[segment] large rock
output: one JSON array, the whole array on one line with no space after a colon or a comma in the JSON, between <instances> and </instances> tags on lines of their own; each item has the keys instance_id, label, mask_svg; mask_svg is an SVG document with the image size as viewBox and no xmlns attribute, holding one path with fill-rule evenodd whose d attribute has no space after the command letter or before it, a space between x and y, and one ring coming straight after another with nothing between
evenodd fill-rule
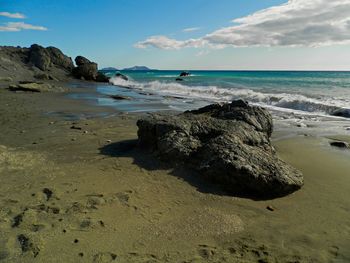
<instances>
[{"instance_id":1,"label":"large rock","mask_svg":"<svg viewBox=\"0 0 350 263\"><path fill-rule=\"evenodd\" d=\"M35 44L34 44L30 47L29 56L29 62L36 67L42 70L42 71L46 71L51 65L51 60L49 52L46 49L39 45Z\"/></svg>"},{"instance_id":2,"label":"large rock","mask_svg":"<svg viewBox=\"0 0 350 263\"><path fill-rule=\"evenodd\" d=\"M62 51L55 47L48 47L46 49L50 55L51 61L53 64L64 69L68 71L73 71L71 70L75 67L71 58L63 54Z\"/></svg>"},{"instance_id":3,"label":"large rock","mask_svg":"<svg viewBox=\"0 0 350 263\"><path fill-rule=\"evenodd\" d=\"M98 68L96 63L90 61L84 57L80 56L77 56L79 57L76 57L75 61L77 65L78 66L73 69L73 75L77 78L88 80L96 80L98 75Z\"/></svg>"},{"instance_id":4,"label":"large rock","mask_svg":"<svg viewBox=\"0 0 350 263\"><path fill-rule=\"evenodd\" d=\"M219 184L234 194L245 195L260 198L268 198L286 195L300 188L303 184L303 177L300 172L280 159L276 154L270 142L270 137L273 129L272 118L268 111L260 107L252 106L243 101L234 101L230 104L213 104L195 111L190 111L176 116L164 115L152 115L137 121L139 142L141 146L156 152L165 160L185 164L198 171L198 174Z\"/></svg>"},{"instance_id":5,"label":"large rock","mask_svg":"<svg viewBox=\"0 0 350 263\"><path fill-rule=\"evenodd\" d=\"M57 48L53 47L51 47L45 48L39 45L35 44L34 44L30 47L29 52L29 62L36 67L44 71L48 70L50 67L55 66L59 67L68 72L71 72L74 67L73 63L70 57L67 56L62 53L62 51Z\"/></svg>"}]
</instances>

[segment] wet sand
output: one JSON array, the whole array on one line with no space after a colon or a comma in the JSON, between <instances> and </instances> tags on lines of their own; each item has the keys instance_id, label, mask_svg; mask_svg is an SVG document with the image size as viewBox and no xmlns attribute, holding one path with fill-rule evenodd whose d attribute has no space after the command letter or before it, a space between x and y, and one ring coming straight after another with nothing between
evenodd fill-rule
<instances>
[{"instance_id":1,"label":"wet sand","mask_svg":"<svg viewBox=\"0 0 350 263\"><path fill-rule=\"evenodd\" d=\"M273 141L279 155L304 173L305 185L300 191L283 198L260 201L229 196L218 188L198 179L196 175L182 167L168 167L148 153L140 151L136 146L137 132L136 121L139 115L121 114L105 115L112 112L110 108L98 107L64 97L64 94L44 94L14 93L0 88L0 262L350 262L350 174L349 152L330 147L327 138L311 136L301 136ZM96 117L75 120L75 116Z\"/></svg>"}]
</instances>

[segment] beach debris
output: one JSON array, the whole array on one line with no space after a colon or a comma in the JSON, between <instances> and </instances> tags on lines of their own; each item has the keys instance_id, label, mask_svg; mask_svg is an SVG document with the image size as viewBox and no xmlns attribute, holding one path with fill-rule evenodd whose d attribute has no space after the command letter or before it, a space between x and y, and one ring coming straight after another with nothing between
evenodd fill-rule
<instances>
[{"instance_id":1,"label":"beach debris","mask_svg":"<svg viewBox=\"0 0 350 263\"><path fill-rule=\"evenodd\" d=\"M341 141L333 141L329 143L331 144L330 145L334 147L343 148L350 148L350 147L349 143Z\"/></svg>"},{"instance_id":2,"label":"beach debris","mask_svg":"<svg viewBox=\"0 0 350 263\"><path fill-rule=\"evenodd\" d=\"M177 78L174 80L179 81L183 81L185 80L181 78Z\"/></svg>"},{"instance_id":3,"label":"beach debris","mask_svg":"<svg viewBox=\"0 0 350 263\"><path fill-rule=\"evenodd\" d=\"M231 193L239 195L260 198L270 198L287 195L301 188L303 184L303 177L300 171L286 163L278 157L270 141L273 128L272 116L266 109L256 106L252 106L241 100L226 104L213 104L197 110L187 112L177 115L170 115L152 114L141 119L137 122L138 128L139 145L156 153L164 160L176 164L184 164L198 172L204 178L219 184Z\"/></svg>"}]
</instances>

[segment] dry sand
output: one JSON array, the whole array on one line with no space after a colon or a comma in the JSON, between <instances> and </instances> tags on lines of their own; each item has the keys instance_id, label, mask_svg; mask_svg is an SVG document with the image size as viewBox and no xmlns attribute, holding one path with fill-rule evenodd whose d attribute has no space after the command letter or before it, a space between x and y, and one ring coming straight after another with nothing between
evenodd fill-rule
<instances>
[{"instance_id":1,"label":"dry sand","mask_svg":"<svg viewBox=\"0 0 350 263\"><path fill-rule=\"evenodd\" d=\"M13 93L0 88L0 262L261 262L350 262L350 171L349 152L329 147L327 138L301 137L278 140L274 143L281 157L301 170L305 177L305 186L299 191L289 196L273 200L259 201L228 196L218 188L207 184L189 171L181 167L173 169L158 161L151 155L136 148L137 129L136 125L137 115L118 114L114 116L75 120L73 116L102 116L111 109L91 106L82 102L65 98L64 94L38 93Z\"/></svg>"}]
</instances>

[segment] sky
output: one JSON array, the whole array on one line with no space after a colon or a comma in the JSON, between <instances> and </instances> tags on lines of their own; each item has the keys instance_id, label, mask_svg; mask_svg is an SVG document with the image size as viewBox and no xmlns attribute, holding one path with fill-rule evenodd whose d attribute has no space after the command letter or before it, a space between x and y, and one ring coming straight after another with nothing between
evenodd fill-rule
<instances>
[{"instance_id":1,"label":"sky","mask_svg":"<svg viewBox=\"0 0 350 263\"><path fill-rule=\"evenodd\" d=\"M0 0L0 45L23 46L28 47L35 42L43 46L55 46L71 57L82 55L98 63L100 68L110 66L121 68L137 65L142 65L158 69L184 69L267 70L350 70L350 0L222 0L218 1L208 0L83 0Z\"/></svg>"}]
</instances>

